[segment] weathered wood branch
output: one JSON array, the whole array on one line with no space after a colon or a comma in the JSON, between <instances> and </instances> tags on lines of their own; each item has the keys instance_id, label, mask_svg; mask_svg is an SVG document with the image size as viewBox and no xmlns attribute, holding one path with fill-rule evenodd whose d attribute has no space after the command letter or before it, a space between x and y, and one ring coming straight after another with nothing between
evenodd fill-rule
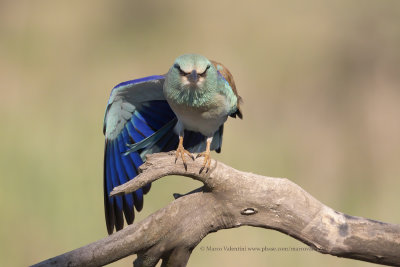
<instances>
[{"instance_id":1,"label":"weathered wood branch","mask_svg":"<svg viewBox=\"0 0 400 267\"><path fill-rule=\"evenodd\" d=\"M133 266L155 266L160 259L164 262L161 266L185 266L194 248L208 233L245 225L277 230L293 237L322 253L387 265L400 266L400 225L381 222L363 218L350 216L336 211L324 205L293 182L283 178L272 178L236 170L220 162L212 161L212 167L208 173L198 174L202 161L189 162L187 172L181 164L174 164L174 152L150 155L141 167L142 173L129 182L114 189L113 195L122 194L134 191L147 184L167 175L179 175L191 177L202 182L205 186L178 198L167 206L141 221L133 224L118 232L93 243L39 263L33 266L98 266L110 263L133 254L139 255Z\"/></svg>"}]
</instances>

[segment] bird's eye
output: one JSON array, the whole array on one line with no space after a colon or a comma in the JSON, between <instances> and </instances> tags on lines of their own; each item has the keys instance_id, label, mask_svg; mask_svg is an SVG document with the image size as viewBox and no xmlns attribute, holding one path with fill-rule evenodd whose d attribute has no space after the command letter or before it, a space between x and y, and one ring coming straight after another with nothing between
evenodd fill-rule
<instances>
[{"instance_id":1,"label":"bird's eye","mask_svg":"<svg viewBox=\"0 0 400 267\"><path fill-rule=\"evenodd\" d=\"M207 75L206 74L207 70L211 67L210 66L209 64L204 71L205 72L199 73L199 76L203 77Z\"/></svg>"},{"instance_id":2,"label":"bird's eye","mask_svg":"<svg viewBox=\"0 0 400 267\"><path fill-rule=\"evenodd\" d=\"M181 69L181 68L179 64L174 64L174 67L179 71L180 75L184 76L190 74L185 72Z\"/></svg>"}]
</instances>

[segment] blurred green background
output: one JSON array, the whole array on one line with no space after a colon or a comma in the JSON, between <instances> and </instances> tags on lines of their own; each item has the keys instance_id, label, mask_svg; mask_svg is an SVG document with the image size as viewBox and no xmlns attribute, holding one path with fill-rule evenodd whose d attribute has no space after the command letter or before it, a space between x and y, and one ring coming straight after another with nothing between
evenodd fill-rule
<instances>
[{"instance_id":1,"label":"blurred green background","mask_svg":"<svg viewBox=\"0 0 400 267\"><path fill-rule=\"evenodd\" d=\"M345 213L400 224L399 200L400 178L400 2L396 0L284 1L97 1L1 0L0 5L0 213L0 266L26 266L84 245L106 236L103 208L102 176L103 144L102 124L105 107L111 88L121 81L166 72L177 56L192 51L224 63L233 73L238 89L244 100L244 121L230 119L226 124L222 154L213 156L237 169L275 177L287 177L302 187L326 205ZM323 265L328 266L373 266L367 263L338 258L313 252L201 252L199 246L306 247L302 243L280 233L270 230L243 227L209 234L193 252L188 266L291 266ZM156 181L145 199L144 209L136 218L140 220L172 201L172 192L184 193L197 187L199 183L179 176ZM131 256L110 266L130 266L135 257Z\"/></svg>"}]
</instances>

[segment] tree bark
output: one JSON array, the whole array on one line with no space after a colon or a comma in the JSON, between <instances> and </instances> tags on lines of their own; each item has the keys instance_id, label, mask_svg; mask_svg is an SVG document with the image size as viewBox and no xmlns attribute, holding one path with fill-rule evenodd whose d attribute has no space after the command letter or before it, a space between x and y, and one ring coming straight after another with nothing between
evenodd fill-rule
<instances>
[{"instance_id":1,"label":"tree bark","mask_svg":"<svg viewBox=\"0 0 400 267\"><path fill-rule=\"evenodd\" d=\"M204 186L185 195L179 195L172 203L141 221L128 226L120 231L88 245L44 261L33 266L101 266L133 254L138 254L133 266L155 266L161 258L163 266L186 266L192 251L203 238L209 233L244 225L276 230L293 237L322 253L386 265L400 266L400 225L381 222L359 217L350 216L329 208L313 197L296 184L284 178L272 178L236 170L222 163L213 160L210 171L198 174L202 161L189 162L187 172L181 164L174 164L174 152L149 155L145 164L140 167L142 173L132 180L114 189L110 195L125 194L136 190L147 184L167 175L182 175L201 181Z\"/></svg>"}]
</instances>

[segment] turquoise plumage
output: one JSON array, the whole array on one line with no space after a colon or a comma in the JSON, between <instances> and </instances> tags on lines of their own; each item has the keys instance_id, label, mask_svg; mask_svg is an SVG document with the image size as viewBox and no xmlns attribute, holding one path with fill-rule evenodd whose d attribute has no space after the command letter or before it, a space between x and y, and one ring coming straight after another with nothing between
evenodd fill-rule
<instances>
[{"instance_id":1,"label":"turquoise plumage","mask_svg":"<svg viewBox=\"0 0 400 267\"><path fill-rule=\"evenodd\" d=\"M124 196L108 197L113 188L134 178L138 173L138 167L145 161L145 154L176 150L176 159L181 158L186 169L185 153L194 159L191 153L198 153L205 158L200 173L204 169L208 170L211 162L210 151L215 150L220 153L222 143L223 125L228 116L243 118L239 104L241 100L236 91L232 76L228 70L221 64L196 54L187 54L177 58L167 74L147 77L121 83L113 88L107 106L104 121L105 147L104 166L104 198L106 222L108 233L112 233L115 227L117 231L123 228L124 222L123 213L128 224L132 223L134 219L134 206L138 212L143 208L143 197L150 189L150 185Z\"/></svg>"}]
</instances>

